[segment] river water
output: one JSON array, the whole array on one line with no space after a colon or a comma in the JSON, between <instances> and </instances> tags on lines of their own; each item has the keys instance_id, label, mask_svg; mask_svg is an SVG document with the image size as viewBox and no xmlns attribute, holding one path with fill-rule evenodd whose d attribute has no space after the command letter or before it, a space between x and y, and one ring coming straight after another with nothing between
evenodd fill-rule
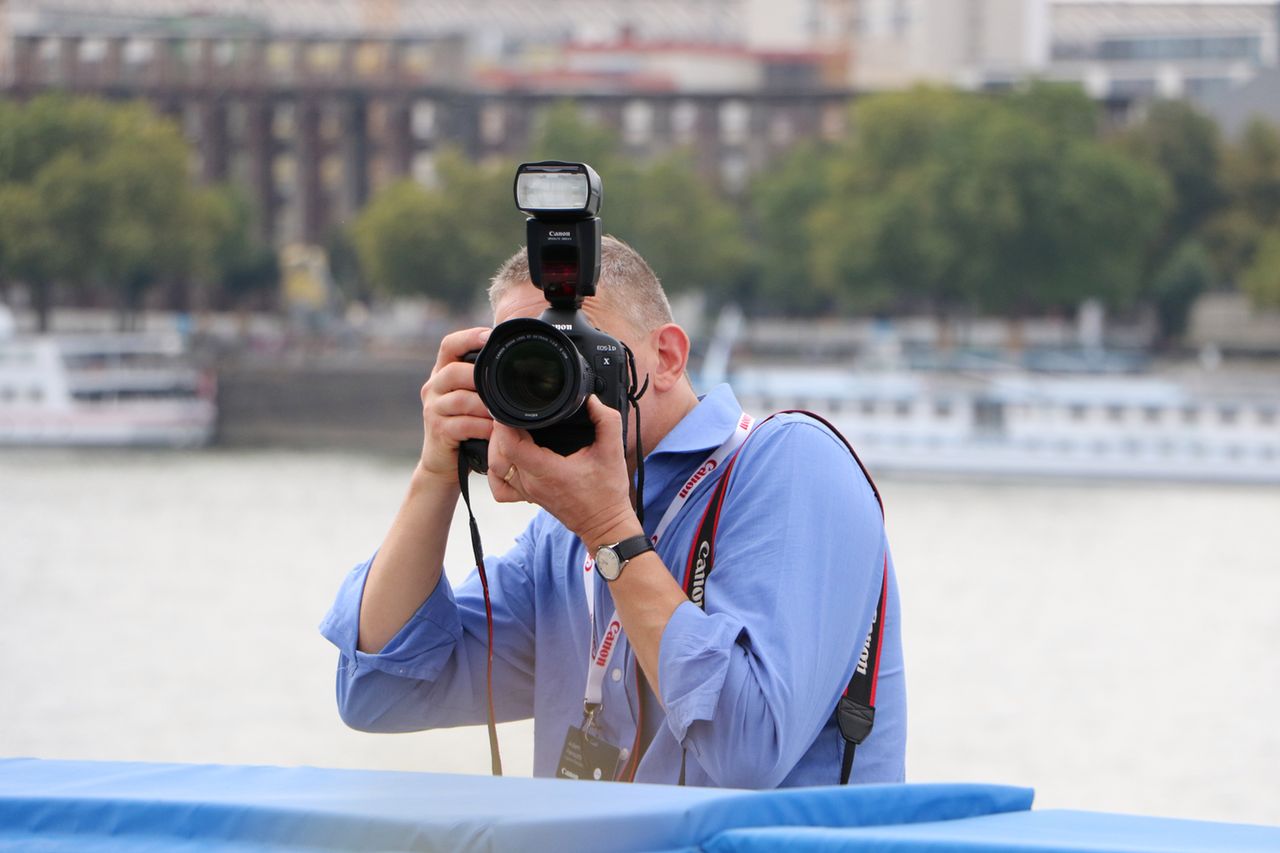
<instances>
[{"instance_id":1,"label":"river water","mask_svg":"<svg viewBox=\"0 0 1280 853\"><path fill-rule=\"evenodd\" d=\"M970 780L1034 786L1039 807L1076 808L1280 824L1280 491L1274 488L1108 483L993 482L882 478L901 587L910 708L908 772L911 781ZM369 735L345 730L333 707L334 651L315 630L343 574L376 547L398 504L413 460L374 456L213 450L193 453L7 452L0 454L0 756L330 766L483 773L489 766L482 728L400 735ZM488 549L505 549L528 517L529 507L495 506L481 487L478 511ZM507 772L531 772L531 724L500 727ZM449 575L457 579L469 571L469 551L459 522L450 546Z\"/></svg>"}]
</instances>

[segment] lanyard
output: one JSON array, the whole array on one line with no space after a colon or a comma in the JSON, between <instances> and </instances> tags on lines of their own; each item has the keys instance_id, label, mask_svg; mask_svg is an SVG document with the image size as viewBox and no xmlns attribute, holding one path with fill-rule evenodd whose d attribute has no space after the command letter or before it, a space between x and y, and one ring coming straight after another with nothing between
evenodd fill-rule
<instances>
[{"instance_id":1,"label":"lanyard","mask_svg":"<svg viewBox=\"0 0 1280 853\"><path fill-rule=\"evenodd\" d=\"M650 538L655 547L683 508L698 485L740 447L750 432L754 421L752 416L741 412L733 433L694 471L677 492ZM603 683L611 659L621 637L622 627L616 608L608 621L603 637L590 655L584 705L588 718L593 718L602 704ZM593 557L588 553L584 566L584 584L589 618L594 642L595 628L595 573Z\"/></svg>"}]
</instances>

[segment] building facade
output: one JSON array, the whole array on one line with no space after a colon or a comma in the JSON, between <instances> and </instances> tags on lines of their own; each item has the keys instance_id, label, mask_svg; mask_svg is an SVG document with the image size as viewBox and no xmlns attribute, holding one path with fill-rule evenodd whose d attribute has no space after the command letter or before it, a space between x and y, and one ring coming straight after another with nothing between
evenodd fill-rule
<instances>
[{"instance_id":1,"label":"building facade","mask_svg":"<svg viewBox=\"0 0 1280 853\"><path fill-rule=\"evenodd\" d=\"M442 148L455 147L476 160L524 156L541 114L560 101L571 98L589 116L615 129L631 153L643 158L684 146L695 152L701 169L731 192L742 188L749 174L799 138L842 134L851 93L831 78L827 55L810 51L758 50L718 40L731 25L740 38L742 2L735 0L552 2L570 13L582 12L576 26L597 41L537 42L528 34L550 19L531 2L348 2L218 3L218 15L194 14L179 0L107 0L68 13L69 4L30 4L3 17L10 31L0 78L7 96L23 99L51 91L148 101L179 122L196 153L196 169L208 181L231 181L250 189L261 213L262 236L278 244L321 242L386 183L409 176L430 184ZM474 27L505 14L507 37L489 45ZM646 20L646 39L630 26L639 18Z\"/></svg>"},{"instance_id":2,"label":"building facade","mask_svg":"<svg viewBox=\"0 0 1280 853\"><path fill-rule=\"evenodd\" d=\"M1276 0L956 0L944 3L931 0L859 0L855 16L852 84L859 89L896 88L924 82L993 89L1033 77L1080 83L1094 98L1126 102L1161 97L1188 97L1209 100L1256 77L1263 70L1280 65L1280 2Z\"/></svg>"}]
</instances>

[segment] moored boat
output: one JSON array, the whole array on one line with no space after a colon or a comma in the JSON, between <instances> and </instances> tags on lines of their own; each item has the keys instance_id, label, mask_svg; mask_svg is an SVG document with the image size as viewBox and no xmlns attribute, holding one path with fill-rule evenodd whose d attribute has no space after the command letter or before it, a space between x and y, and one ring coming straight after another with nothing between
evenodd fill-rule
<instances>
[{"instance_id":1,"label":"moored boat","mask_svg":"<svg viewBox=\"0 0 1280 853\"><path fill-rule=\"evenodd\" d=\"M45 446L156 446L191 447L207 445L213 438L217 419L215 374L192 364L179 336L145 334L0 336L0 445Z\"/></svg>"}]
</instances>

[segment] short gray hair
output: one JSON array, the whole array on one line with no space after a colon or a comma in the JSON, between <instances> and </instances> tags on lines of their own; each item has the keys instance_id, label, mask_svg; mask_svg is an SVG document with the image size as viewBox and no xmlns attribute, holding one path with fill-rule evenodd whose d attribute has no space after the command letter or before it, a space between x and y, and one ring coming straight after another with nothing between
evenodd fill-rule
<instances>
[{"instance_id":1,"label":"short gray hair","mask_svg":"<svg viewBox=\"0 0 1280 853\"><path fill-rule=\"evenodd\" d=\"M639 331L646 333L673 321L670 305L659 280L647 263L636 251L624 242L607 234L601 241L601 269L597 296L622 315ZM523 247L501 265L493 277L488 291L491 308L496 310L499 303L515 286L530 285L530 278L527 251Z\"/></svg>"}]
</instances>

